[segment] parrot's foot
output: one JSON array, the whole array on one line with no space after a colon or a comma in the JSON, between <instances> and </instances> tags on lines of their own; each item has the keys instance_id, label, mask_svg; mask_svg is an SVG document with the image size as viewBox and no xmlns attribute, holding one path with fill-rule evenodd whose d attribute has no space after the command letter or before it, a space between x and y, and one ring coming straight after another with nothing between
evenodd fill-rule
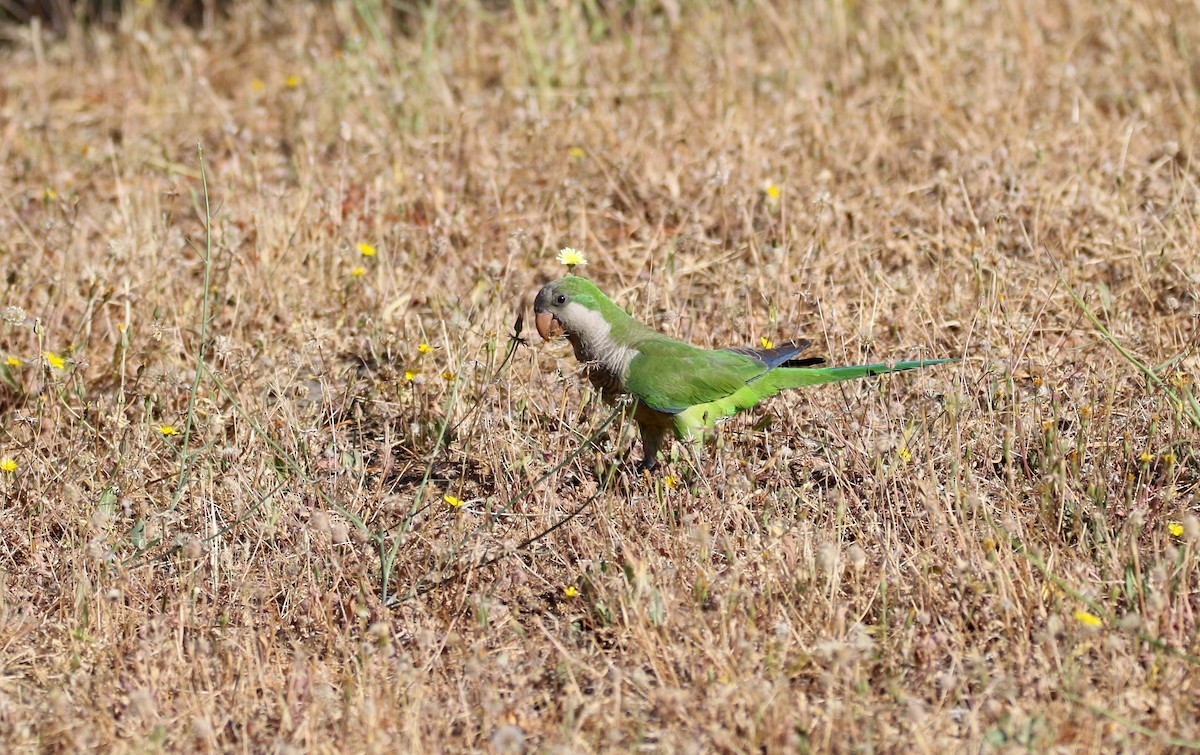
<instances>
[{"instance_id":1,"label":"parrot's foot","mask_svg":"<svg viewBox=\"0 0 1200 755\"><path fill-rule=\"evenodd\" d=\"M658 454L664 443L665 437L665 429L644 424L640 426L643 457L636 470L640 474L652 471L656 468L658 461Z\"/></svg>"},{"instance_id":2,"label":"parrot's foot","mask_svg":"<svg viewBox=\"0 0 1200 755\"><path fill-rule=\"evenodd\" d=\"M657 466L658 462L656 454L645 456L636 468L637 473L640 474L647 472L652 472Z\"/></svg>"}]
</instances>

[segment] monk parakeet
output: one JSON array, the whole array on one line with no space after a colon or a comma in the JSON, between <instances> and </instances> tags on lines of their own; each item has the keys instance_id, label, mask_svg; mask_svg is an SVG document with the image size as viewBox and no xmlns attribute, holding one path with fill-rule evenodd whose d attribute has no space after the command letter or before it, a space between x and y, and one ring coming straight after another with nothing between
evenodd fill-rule
<instances>
[{"instance_id":1,"label":"monk parakeet","mask_svg":"<svg viewBox=\"0 0 1200 755\"><path fill-rule=\"evenodd\" d=\"M825 361L820 358L799 358L812 344L804 339L769 348L703 349L666 336L639 322L613 303L592 282L578 276L567 276L543 286L534 302L536 329L546 341L565 334L591 382L610 403L628 395L636 400L633 416L640 428L644 457L638 470L653 469L668 429L682 440L700 437L719 421L744 410L779 391L956 361L945 359L840 367L817 367Z\"/></svg>"}]
</instances>

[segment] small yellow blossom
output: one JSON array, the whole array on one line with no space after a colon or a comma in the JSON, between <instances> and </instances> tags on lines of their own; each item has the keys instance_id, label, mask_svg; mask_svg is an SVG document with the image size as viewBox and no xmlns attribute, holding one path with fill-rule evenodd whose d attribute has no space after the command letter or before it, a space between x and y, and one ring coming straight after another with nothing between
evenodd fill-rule
<instances>
[{"instance_id":1,"label":"small yellow blossom","mask_svg":"<svg viewBox=\"0 0 1200 755\"><path fill-rule=\"evenodd\" d=\"M667 475L663 478L663 482L665 486L671 489L676 488L677 484L677 478L672 475Z\"/></svg>"},{"instance_id":2,"label":"small yellow blossom","mask_svg":"<svg viewBox=\"0 0 1200 755\"><path fill-rule=\"evenodd\" d=\"M353 268L350 272L351 277L358 277L362 276L366 272L365 268L359 266Z\"/></svg>"},{"instance_id":3,"label":"small yellow blossom","mask_svg":"<svg viewBox=\"0 0 1200 755\"><path fill-rule=\"evenodd\" d=\"M11 474L17 470L17 464L15 460L10 457L4 456L6 457L0 458L0 471Z\"/></svg>"},{"instance_id":4,"label":"small yellow blossom","mask_svg":"<svg viewBox=\"0 0 1200 755\"><path fill-rule=\"evenodd\" d=\"M258 92L262 92L265 88L265 83L260 79L256 78L251 81L250 85L252 90Z\"/></svg>"},{"instance_id":5,"label":"small yellow blossom","mask_svg":"<svg viewBox=\"0 0 1200 755\"><path fill-rule=\"evenodd\" d=\"M404 377L406 381L413 381L420 373L419 371L410 369L404 371Z\"/></svg>"},{"instance_id":6,"label":"small yellow blossom","mask_svg":"<svg viewBox=\"0 0 1200 755\"><path fill-rule=\"evenodd\" d=\"M55 190L48 187L44 189L43 196L44 201L51 201L57 198L57 194Z\"/></svg>"},{"instance_id":7,"label":"small yellow blossom","mask_svg":"<svg viewBox=\"0 0 1200 755\"><path fill-rule=\"evenodd\" d=\"M124 333L127 331L127 325L123 323L120 324L119 323L117 327L119 331L119 332Z\"/></svg>"},{"instance_id":8,"label":"small yellow blossom","mask_svg":"<svg viewBox=\"0 0 1200 755\"><path fill-rule=\"evenodd\" d=\"M1170 534L1175 537L1179 537L1183 535L1184 531L1183 524L1173 521L1168 523L1167 527Z\"/></svg>"},{"instance_id":9,"label":"small yellow blossom","mask_svg":"<svg viewBox=\"0 0 1200 755\"><path fill-rule=\"evenodd\" d=\"M301 82L301 78L297 75L292 74L287 76L285 80L285 84L287 88L295 88L299 86Z\"/></svg>"},{"instance_id":10,"label":"small yellow blossom","mask_svg":"<svg viewBox=\"0 0 1200 755\"><path fill-rule=\"evenodd\" d=\"M446 370L441 373L441 378L447 381L453 381L456 377L456 375L453 371Z\"/></svg>"},{"instance_id":11,"label":"small yellow blossom","mask_svg":"<svg viewBox=\"0 0 1200 755\"><path fill-rule=\"evenodd\" d=\"M780 188L772 182L767 185L765 189L765 192L768 198L772 200L778 200L781 193Z\"/></svg>"},{"instance_id":12,"label":"small yellow blossom","mask_svg":"<svg viewBox=\"0 0 1200 755\"><path fill-rule=\"evenodd\" d=\"M417 351L422 354L431 353L434 349L427 342L423 342L418 345Z\"/></svg>"},{"instance_id":13,"label":"small yellow blossom","mask_svg":"<svg viewBox=\"0 0 1200 755\"><path fill-rule=\"evenodd\" d=\"M443 495L443 500L449 505L454 508L458 508L464 505L464 503L461 499L449 494Z\"/></svg>"},{"instance_id":14,"label":"small yellow blossom","mask_svg":"<svg viewBox=\"0 0 1200 755\"><path fill-rule=\"evenodd\" d=\"M159 431L164 437L176 435L178 434L178 430L174 426L170 424L164 424L159 427Z\"/></svg>"},{"instance_id":15,"label":"small yellow blossom","mask_svg":"<svg viewBox=\"0 0 1200 755\"><path fill-rule=\"evenodd\" d=\"M373 257L377 254L375 247L367 243L358 243L357 247L362 256L369 257Z\"/></svg>"},{"instance_id":16,"label":"small yellow blossom","mask_svg":"<svg viewBox=\"0 0 1200 755\"><path fill-rule=\"evenodd\" d=\"M1147 451L1140 454L1139 458L1142 463L1149 463L1154 459L1154 455Z\"/></svg>"},{"instance_id":17,"label":"small yellow blossom","mask_svg":"<svg viewBox=\"0 0 1200 755\"><path fill-rule=\"evenodd\" d=\"M6 360L6 365L14 367L18 367L22 366L22 361L18 357L9 355Z\"/></svg>"},{"instance_id":18,"label":"small yellow blossom","mask_svg":"<svg viewBox=\"0 0 1200 755\"><path fill-rule=\"evenodd\" d=\"M560 263L566 265L570 268L577 266L586 266L588 263L586 258L582 252L570 247L564 247L559 252L556 259Z\"/></svg>"},{"instance_id":19,"label":"small yellow blossom","mask_svg":"<svg viewBox=\"0 0 1200 755\"><path fill-rule=\"evenodd\" d=\"M564 590L564 595L568 598L574 598L579 595L579 591L575 585L568 585Z\"/></svg>"},{"instance_id":20,"label":"small yellow blossom","mask_svg":"<svg viewBox=\"0 0 1200 755\"><path fill-rule=\"evenodd\" d=\"M1035 387L1041 387L1045 382L1039 377L1034 377L1032 382Z\"/></svg>"},{"instance_id":21,"label":"small yellow blossom","mask_svg":"<svg viewBox=\"0 0 1200 755\"><path fill-rule=\"evenodd\" d=\"M1089 627L1100 627L1104 625L1102 619L1086 611L1076 611L1073 615L1074 618L1082 624Z\"/></svg>"},{"instance_id":22,"label":"small yellow blossom","mask_svg":"<svg viewBox=\"0 0 1200 755\"><path fill-rule=\"evenodd\" d=\"M764 336L760 339L763 349L770 349L774 348L774 342L769 338Z\"/></svg>"},{"instance_id":23,"label":"small yellow blossom","mask_svg":"<svg viewBox=\"0 0 1200 755\"><path fill-rule=\"evenodd\" d=\"M65 359L49 351L44 351L43 355L51 367L60 370L65 369Z\"/></svg>"},{"instance_id":24,"label":"small yellow blossom","mask_svg":"<svg viewBox=\"0 0 1200 755\"><path fill-rule=\"evenodd\" d=\"M898 454L900 458L903 462L907 462L911 461L911 454L907 448L908 447L903 447L899 450Z\"/></svg>"},{"instance_id":25,"label":"small yellow blossom","mask_svg":"<svg viewBox=\"0 0 1200 755\"><path fill-rule=\"evenodd\" d=\"M581 159L586 155L586 151L581 147L577 146L573 146L569 148L568 153L571 158L576 160Z\"/></svg>"}]
</instances>

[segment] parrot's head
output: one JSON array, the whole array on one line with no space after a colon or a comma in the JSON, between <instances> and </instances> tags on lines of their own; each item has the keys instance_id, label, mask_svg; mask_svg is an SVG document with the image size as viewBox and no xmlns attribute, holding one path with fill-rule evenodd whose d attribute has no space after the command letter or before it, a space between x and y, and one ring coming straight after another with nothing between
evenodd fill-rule
<instances>
[{"instance_id":1,"label":"parrot's head","mask_svg":"<svg viewBox=\"0 0 1200 755\"><path fill-rule=\"evenodd\" d=\"M568 276L552 282L542 288L535 299L534 306L536 330L543 339L550 340L565 335L586 340L594 329L599 327L608 330L601 314L601 303L606 298L589 280L576 276Z\"/></svg>"}]
</instances>

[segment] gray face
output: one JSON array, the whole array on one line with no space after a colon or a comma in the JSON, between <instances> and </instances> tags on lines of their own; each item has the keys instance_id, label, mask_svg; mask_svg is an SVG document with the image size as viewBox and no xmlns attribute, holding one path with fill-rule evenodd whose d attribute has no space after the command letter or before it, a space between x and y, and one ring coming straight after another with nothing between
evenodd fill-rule
<instances>
[{"instance_id":1,"label":"gray face","mask_svg":"<svg viewBox=\"0 0 1200 755\"><path fill-rule=\"evenodd\" d=\"M566 307L570 305L570 296L558 290L553 282L542 288L534 301L535 322L536 328L540 336L547 341L567 333L561 317Z\"/></svg>"}]
</instances>

